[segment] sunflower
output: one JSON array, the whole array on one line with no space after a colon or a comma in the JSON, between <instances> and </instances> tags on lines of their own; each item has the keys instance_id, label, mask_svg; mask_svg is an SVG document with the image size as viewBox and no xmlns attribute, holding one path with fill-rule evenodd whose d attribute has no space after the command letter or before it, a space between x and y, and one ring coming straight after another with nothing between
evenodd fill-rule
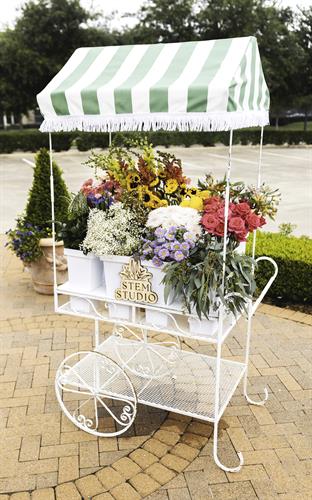
<instances>
[{"instance_id":1,"label":"sunflower","mask_svg":"<svg viewBox=\"0 0 312 500\"><path fill-rule=\"evenodd\" d=\"M160 181L159 177L157 175L154 180L151 183L150 181L149 187L155 187L159 185Z\"/></svg>"},{"instance_id":2,"label":"sunflower","mask_svg":"<svg viewBox=\"0 0 312 500\"><path fill-rule=\"evenodd\" d=\"M176 179L170 178L172 179L168 179L165 184L165 193L167 194L171 194L175 192L178 189L179 185Z\"/></svg>"},{"instance_id":3,"label":"sunflower","mask_svg":"<svg viewBox=\"0 0 312 500\"><path fill-rule=\"evenodd\" d=\"M157 208L163 206L165 206L169 203L165 200L162 200L151 191L149 190L147 186L141 186L139 189L139 197L140 201L142 201L145 206L151 208Z\"/></svg>"},{"instance_id":4,"label":"sunflower","mask_svg":"<svg viewBox=\"0 0 312 500\"><path fill-rule=\"evenodd\" d=\"M130 191L137 189L140 184L140 176L136 173L129 173L126 178L127 186L127 190Z\"/></svg>"}]
</instances>

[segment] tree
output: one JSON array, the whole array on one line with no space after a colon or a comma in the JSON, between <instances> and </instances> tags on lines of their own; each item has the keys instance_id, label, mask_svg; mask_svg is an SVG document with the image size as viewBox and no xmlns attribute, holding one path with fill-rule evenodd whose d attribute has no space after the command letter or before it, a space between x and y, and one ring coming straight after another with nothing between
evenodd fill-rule
<instances>
[{"instance_id":1,"label":"tree","mask_svg":"<svg viewBox=\"0 0 312 500\"><path fill-rule=\"evenodd\" d=\"M50 157L48 151L44 148L39 150L36 156L32 186L29 192L28 200L25 212L25 220L30 223L41 228L51 226L51 210L50 187ZM57 164L53 161L54 190L57 195L55 198L55 220L58 222L66 222L68 213L68 206L70 197L60 169Z\"/></svg>"},{"instance_id":2,"label":"tree","mask_svg":"<svg viewBox=\"0 0 312 500\"><path fill-rule=\"evenodd\" d=\"M296 84L294 100L297 108L304 113L305 118L304 121L304 130L307 130L308 115L312 113L312 6L308 9L303 9L298 17L298 25L296 33L298 41L304 52L305 56L301 62L300 70L298 76Z\"/></svg>"},{"instance_id":3,"label":"tree","mask_svg":"<svg viewBox=\"0 0 312 500\"><path fill-rule=\"evenodd\" d=\"M163 0L151 0L143 5L140 10L135 16L138 17L138 22L135 27L125 32L124 37L128 42L135 43L145 43L174 42L194 40L196 38L195 27L195 23L194 0L177 0L173 1Z\"/></svg>"},{"instance_id":4,"label":"tree","mask_svg":"<svg viewBox=\"0 0 312 500\"><path fill-rule=\"evenodd\" d=\"M20 113L36 107L36 96L60 69L77 47L88 46L114 44L116 39L106 30L105 25L100 28L88 25L90 21L96 19L96 15L91 14L81 6L79 0L32 0L25 4L13 30L8 28L0 37L0 100L2 110Z\"/></svg>"}]
</instances>

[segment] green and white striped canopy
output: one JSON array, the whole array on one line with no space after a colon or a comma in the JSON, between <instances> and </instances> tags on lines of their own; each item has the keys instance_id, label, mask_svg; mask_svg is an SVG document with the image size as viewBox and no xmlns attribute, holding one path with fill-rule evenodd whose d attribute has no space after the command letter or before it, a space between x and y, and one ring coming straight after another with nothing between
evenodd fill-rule
<instances>
[{"instance_id":1,"label":"green and white striped canopy","mask_svg":"<svg viewBox=\"0 0 312 500\"><path fill-rule=\"evenodd\" d=\"M242 37L229 39L193 42L146 45L134 45L82 48L76 50L65 65L37 97L38 103L44 119L41 131L69 131L73 130L90 131L147 130L226 130L252 126L262 126L268 124L269 94L263 73L256 37Z\"/></svg>"}]
</instances>

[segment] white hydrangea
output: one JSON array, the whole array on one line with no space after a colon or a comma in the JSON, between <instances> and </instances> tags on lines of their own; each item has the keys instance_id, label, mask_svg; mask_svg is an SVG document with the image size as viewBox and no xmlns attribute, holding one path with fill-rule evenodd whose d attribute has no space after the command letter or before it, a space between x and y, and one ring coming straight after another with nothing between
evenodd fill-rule
<instances>
[{"instance_id":1,"label":"white hydrangea","mask_svg":"<svg viewBox=\"0 0 312 500\"><path fill-rule=\"evenodd\" d=\"M138 224L136 220L136 215L130 210L126 208L120 203L115 203L106 211L95 209L91 210L88 220L87 233L85 238L81 246L83 251L87 252L91 252L98 256L111 255L131 255L137 250L142 232L142 228Z\"/></svg>"},{"instance_id":2,"label":"white hydrangea","mask_svg":"<svg viewBox=\"0 0 312 500\"><path fill-rule=\"evenodd\" d=\"M161 226L162 228L167 229L173 226L184 226L190 232L195 235L199 235L201 232L201 227L199 223L201 216L197 210L189 207L173 206L169 206L167 207L163 207L152 210L149 214L147 222L147 226L154 228Z\"/></svg>"}]
</instances>

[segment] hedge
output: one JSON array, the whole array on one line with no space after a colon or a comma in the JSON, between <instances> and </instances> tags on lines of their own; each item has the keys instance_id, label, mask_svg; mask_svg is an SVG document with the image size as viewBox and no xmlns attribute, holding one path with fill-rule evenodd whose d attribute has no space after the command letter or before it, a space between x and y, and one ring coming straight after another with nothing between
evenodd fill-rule
<instances>
[{"instance_id":1,"label":"hedge","mask_svg":"<svg viewBox=\"0 0 312 500\"><path fill-rule=\"evenodd\" d=\"M0 131L0 153L10 153L18 150L35 152L44 147L49 148L49 138L47 133L42 133L38 130L12 130L8 131ZM55 151L62 151L69 150L76 135L76 133L55 133L53 136L53 147Z\"/></svg>"},{"instance_id":2,"label":"hedge","mask_svg":"<svg viewBox=\"0 0 312 500\"><path fill-rule=\"evenodd\" d=\"M278 265L279 271L276 279L266 295L271 298L279 301L304 304L312 304L312 239L304 236L299 238L292 236L287 236L277 233L263 233L257 234L256 257L263 256L268 256L274 259ZM273 271L272 265L268 262L260 262L256 275L257 286L262 289L271 276ZM251 253L251 240L247 245L247 253Z\"/></svg>"},{"instance_id":3,"label":"hedge","mask_svg":"<svg viewBox=\"0 0 312 500\"><path fill-rule=\"evenodd\" d=\"M228 144L229 136L229 132L161 132L123 133L114 133L113 138L114 142L120 145L124 144L131 138L135 136L147 136L150 142L156 145L168 147L173 146L182 146L189 147L194 144L206 146L213 146L216 144ZM37 151L39 148L48 146L48 134L39 132L38 130L11 130L11 131L0 131L0 153L10 153L17 150L28 151ZM53 146L56 151L61 151L68 150L76 140L77 149L81 151L87 151L93 148L106 148L108 145L108 133L91 133L72 132L68 133L53 133ZM273 144L280 145L287 144L291 145L303 143L312 144L312 135L311 131L279 130L268 128L264 134L264 144ZM255 145L259 144L260 134L259 130L252 129L247 129L234 131L233 138L234 144L240 144L244 145L251 144Z\"/></svg>"}]
</instances>

